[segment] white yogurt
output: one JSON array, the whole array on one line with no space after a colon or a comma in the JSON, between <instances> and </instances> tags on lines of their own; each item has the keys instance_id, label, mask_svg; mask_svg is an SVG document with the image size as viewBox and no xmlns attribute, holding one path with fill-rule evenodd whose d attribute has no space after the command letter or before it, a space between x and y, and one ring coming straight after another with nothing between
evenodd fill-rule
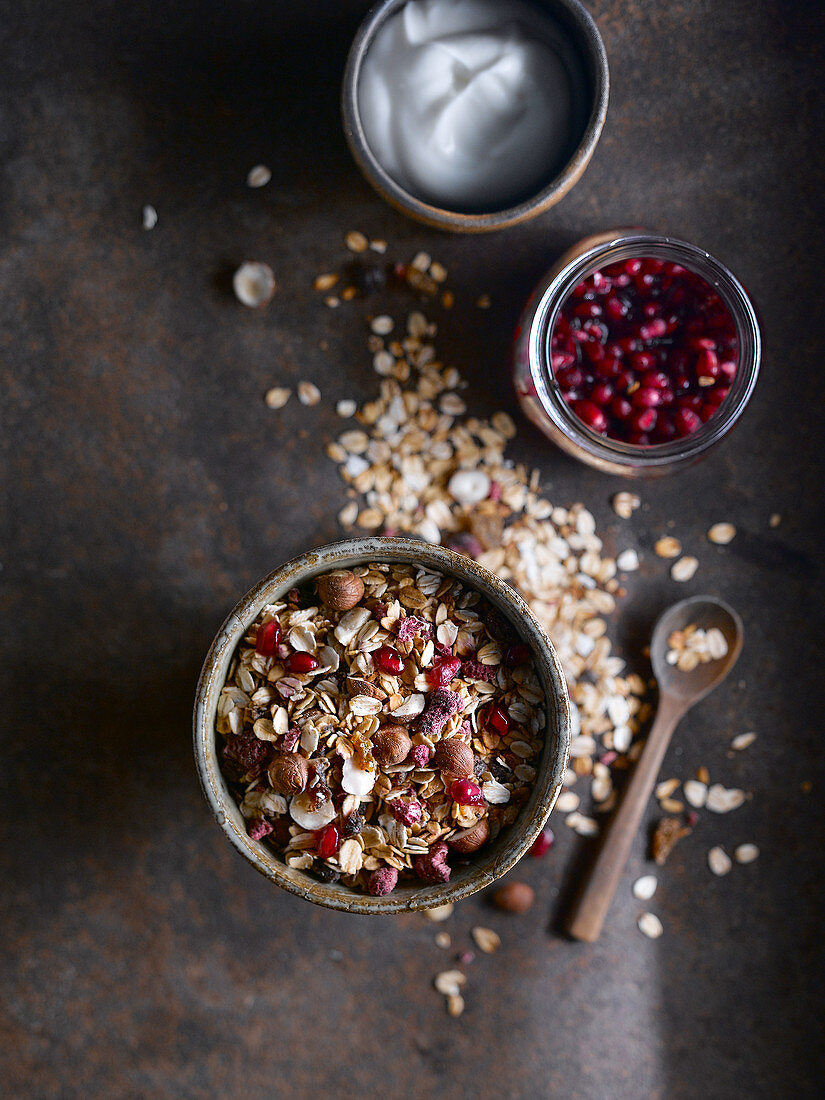
<instances>
[{"instance_id":1,"label":"white yogurt","mask_svg":"<svg viewBox=\"0 0 825 1100\"><path fill-rule=\"evenodd\" d=\"M391 177L417 197L457 210L497 210L518 202L547 184L569 155L575 105L571 74L563 56L564 37L554 20L520 0L411 0L381 26L365 58L359 82L359 108L369 148Z\"/></svg>"}]
</instances>

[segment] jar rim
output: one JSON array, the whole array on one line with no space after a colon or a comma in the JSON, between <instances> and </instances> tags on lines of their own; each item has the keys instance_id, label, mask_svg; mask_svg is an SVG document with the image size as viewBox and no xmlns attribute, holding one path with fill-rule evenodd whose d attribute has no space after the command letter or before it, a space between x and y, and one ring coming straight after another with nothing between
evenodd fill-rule
<instances>
[{"instance_id":1,"label":"jar rim","mask_svg":"<svg viewBox=\"0 0 825 1100\"><path fill-rule=\"evenodd\" d=\"M623 230L604 237L560 267L551 279L536 307L529 338L529 361L536 392L546 413L561 432L591 456L620 466L652 469L699 457L727 433L742 414L754 390L761 363L761 333L756 310L747 292L733 273L710 253L684 240L637 230ZM674 441L645 445L631 444L605 437L587 427L564 400L550 364L550 341L560 309L575 286L590 274L613 262L645 256L677 262L704 280L717 291L734 321L738 345L738 365L729 393L716 412L693 433Z\"/></svg>"}]
</instances>

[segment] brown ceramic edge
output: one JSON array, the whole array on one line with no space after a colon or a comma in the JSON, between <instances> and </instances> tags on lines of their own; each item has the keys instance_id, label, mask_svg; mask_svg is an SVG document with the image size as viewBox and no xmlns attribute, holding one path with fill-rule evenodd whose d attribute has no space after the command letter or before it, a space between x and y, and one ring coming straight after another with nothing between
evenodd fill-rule
<instances>
[{"instance_id":1,"label":"brown ceramic edge","mask_svg":"<svg viewBox=\"0 0 825 1100\"><path fill-rule=\"evenodd\" d=\"M489 232L521 224L545 212L560 201L581 178L596 148L606 117L609 98L609 68L604 44L593 17L579 0L554 0L567 10L579 34L583 54L593 66L593 105L579 145L562 170L548 186L531 198L513 207L487 214L465 214L441 208L417 198L394 181L369 150L360 120L357 98L357 82L361 64L376 31L394 8L400 8L407 0L380 0L368 12L361 24L348 54L342 86L341 101L344 134L352 156L365 179L386 202L398 211L432 228L468 234Z\"/></svg>"},{"instance_id":2,"label":"brown ceramic edge","mask_svg":"<svg viewBox=\"0 0 825 1100\"><path fill-rule=\"evenodd\" d=\"M402 538L365 537L330 544L294 558L268 575L245 594L225 619L209 650L198 681L193 717L194 752L201 786L214 818L231 844L264 876L295 895L334 910L359 913L382 914L425 909L463 899L492 884L526 855L547 820L558 795L567 764L570 738L570 711L565 676L552 644L524 600L508 585L478 563L445 548ZM227 797L215 754L214 705L223 682L217 684L219 659L234 649L257 613L249 613L273 591L283 591L344 561L354 565L356 560L418 563L455 576L484 593L503 609L533 650L544 690L551 695L552 707L548 707L548 722L555 719L555 753L544 750L535 787L539 797L529 819L517 819L509 829L522 831L508 854L500 856L490 867L477 867L475 873L463 883L428 886L405 896L370 897L301 876L300 882L289 879L276 859L263 856L263 849L239 829L226 810L238 809ZM208 703L214 690L213 706ZM207 749L212 746L212 760Z\"/></svg>"}]
</instances>

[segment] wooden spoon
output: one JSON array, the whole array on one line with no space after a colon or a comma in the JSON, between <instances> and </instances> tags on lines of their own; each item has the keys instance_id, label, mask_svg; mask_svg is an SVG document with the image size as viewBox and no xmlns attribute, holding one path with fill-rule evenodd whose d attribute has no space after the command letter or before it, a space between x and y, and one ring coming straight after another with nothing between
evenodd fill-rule
<instances>
[{"instance_id":1,"label":"wooden spoon","mask_svg":"<svg viewBox=\"0 0 825 1100\"><path fill-rule=\"evenodd\" d=\"M722 601L708 596L697 596L679 602L664 613L655 626L651 641L651 663L659 686L660 696L658 711L644 748L618 808L607 829L604 842L567 924L568 931L576 939L592 942L598 939L608 910L626 863L629 853L676 725L690 707L705 697L724 680L736 662L742 647L743 629L740 617ZM728 644L728 652L724 658L701 664L687 673L667 663L668 639L673 631L683 629L691 624L705 630L715 627L722 631Z\"/></svg>"}]
</instances>

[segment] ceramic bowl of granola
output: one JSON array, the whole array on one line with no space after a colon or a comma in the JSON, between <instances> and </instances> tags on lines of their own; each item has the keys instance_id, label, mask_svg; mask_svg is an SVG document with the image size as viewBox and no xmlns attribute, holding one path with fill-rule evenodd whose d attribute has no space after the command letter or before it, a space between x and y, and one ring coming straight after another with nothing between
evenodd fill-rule
<instances>
[{"instance_id":1,"label":"ceramic bowl of granola","mask_svg":"<svg viewBox=\"0 0 825 1100\"><path fill-rule=\"evenodd\" d=\"M194 747L200 778L215 819L236 848L264 875L289 891L330 908L363 913L385 913L433 907L471 895L507 872L537 839L561 788L569 747L569 703L562 669L551 643L522 599L503 581L471 559L447 549L403 538L368 537L340 542L297 557L262 580L234 608L216 636L201 672L194 713Z\"/></svg>"}]
</instances>

